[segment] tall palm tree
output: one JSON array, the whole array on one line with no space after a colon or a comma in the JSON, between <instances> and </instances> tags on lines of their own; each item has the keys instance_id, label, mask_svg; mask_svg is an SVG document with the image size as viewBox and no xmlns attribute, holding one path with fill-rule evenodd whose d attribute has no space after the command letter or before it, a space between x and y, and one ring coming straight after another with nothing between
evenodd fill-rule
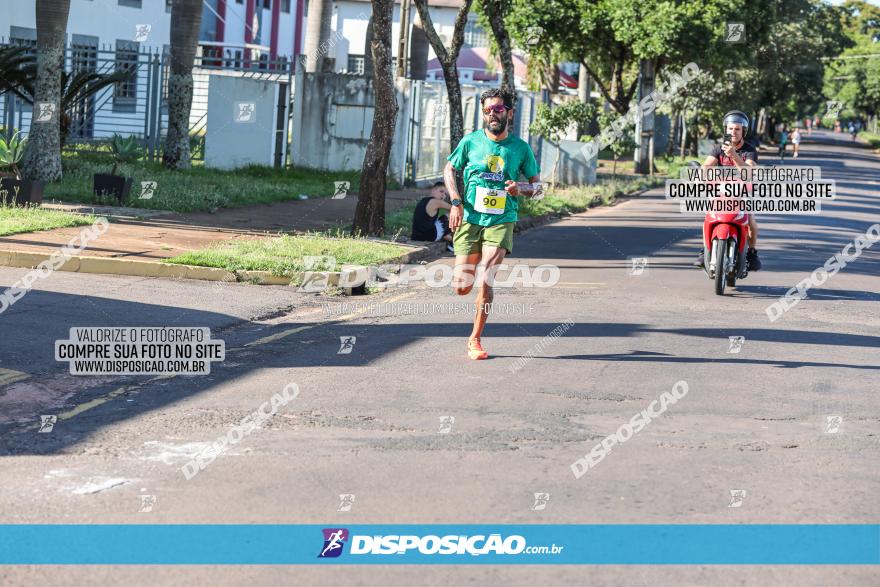
<instances>
[{"instance_id":1,"label":"tall palm tree","mask_svg":"<svg viewBox=\"0 0 880 587\"><path fill-rule=\"evenodd\" d=\"M128 71L118 71L111 73L100 73L93 71L83 71L67 72L62 70L60 76L59 104L60 124L60 147L64 146L67 136L71 129L73 110L93 96L108 87L132 77L135 73ZM35 88L38 76L36 60L27 52L27 48L13 46L0 49L0 93L11 91L32 107L35 103Z\"/></svg>"},{"instance_id":2,"label":"tall palm tree","mask_svg":"<svg viewBox=\"0 0 880 587\"><path fill-rule=\"evenodd\" d=\"M168 129L163 154L163 164L170 169L188 168L190 164L189 122L193 95L193 82L192 71L197 50L202 12L202 0L173 0L171 16L170 41L170 70L168 80Z\"/></svg>"},{"instance_id":3,"label":"tall palm tree","mask_svg":"<svg viewBox=\"0 0 880 587\"><path fill-rule=\"evenodd\" d=\"M324 70L323 64L329 50L328 44L331 32L331 24L333 1L329 0L309 0L307 29L304 47L305 57L305 72L319 72Z\"/></svg>"},{"instance_id":4,"label":"tall palm tree","mask_svg":"<svg viewBox=\"0 0 880 587\"><path fill-rule=\"evenodd\" d=\"M35 0L37 38L37 72L34 96L37 106L47 103L54 105L54 113L46 122L32 122L22 165L23 174L26 178L45 181L54 181L60 179L62 175L60 144L60 120L61 74L63 69L65 38L71 0ZM42 110L36 107L34 111L35 119Z\"/></svg>"},{"instance_id":5,"label":"tall palm tree","mask_svg":"<svg viewBox=\"0 0 880 587\"><path fill-rule=\"evenodd\" d=\"M36 78L36 65L34 60L28 53L28 47L10 45L0 48L0 94L10 91L20 95L18 91L21 85L27 81L29 77ZM34 73L31 77L26 68L32 68Z\"/></svg>"}]
</instances>

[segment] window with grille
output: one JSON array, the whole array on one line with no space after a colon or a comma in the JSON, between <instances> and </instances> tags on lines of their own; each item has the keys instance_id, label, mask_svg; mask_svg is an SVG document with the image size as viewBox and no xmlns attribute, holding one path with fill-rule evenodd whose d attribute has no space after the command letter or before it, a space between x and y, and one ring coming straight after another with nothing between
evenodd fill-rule
<instances>
[{"instance_id":1,"label":"window with grille","mask_svg":"<svg viewBox=\"0 0 880 587\"><path fill-rule=\"evenodd\" d=\"M486 31L477 24L476 20L469 19L465 27L464 34L464 44L471 47L488 47L488 37Z\"/></svg>"},{"instance_id":2,"label":"window with grille","mask_svg":"<svg viewBox=\"0 0 880 587\"><path fill-rule=\"evenodd\" d=\"M71 38L70 49L70 58L71 76L81 72L95 72L98 68L98 37L73 34ZM96 96L93 95L83 100L77 100L69 107L68 116L68 138L92 138L94 131L94 123ZM104 96L106 91L102 91L99 95Z\"/></svg>"},{"instance_id":3,"label":"window with grille","mask_svg":"<svg viewBox=\"0 0 880 587\"><path fill-rule=\"evenodd\" d=\"M74 72L81 71L95 71L97 68L97 60L98 38L93 36L93 39L76 38L79 36L74 35L74 39L71 43L71 68Z\"/></svg>"},{"instance_id":4,"label":"window with grille","mask_svg":"<svg viewBox=\"0 0 880 587\"><path fill-rule=\"evenodd\" d=\"M116 83L114 89L114 109L120 109L133 110L136 102L137 94L137 70L139 50L139 43L126 40L116 40L115 68L116 72L127 72L131 75L126 79Z\"/></svg>"},{"instance_id":5,"label":"window with grille","mask_svg":"<svg viewBox=\"0 0 880 587\"><path fill-rule=\"evenodd\" d=\"M31 29L23 27L11 26L10 29L10 44L27 48L26 54L31 55L36 55L36 46L37 42L36 37L36 29Z\"/></svg>"},{"instance_id":6,"label":"window with grille","mask_svg":"<svg viewBox=\"0 0 880 587\"><path fill-rule=\"evenodd\" d=\"M347 72L351 73L364 74L364 55L357 55L349 54L347 60Z\"/></svg>"}]
</instances>

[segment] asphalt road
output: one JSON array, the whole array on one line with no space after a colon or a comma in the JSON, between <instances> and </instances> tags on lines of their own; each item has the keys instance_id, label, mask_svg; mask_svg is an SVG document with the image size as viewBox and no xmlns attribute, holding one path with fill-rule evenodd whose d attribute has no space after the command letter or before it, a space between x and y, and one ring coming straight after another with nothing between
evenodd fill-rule
<instances>
[{"instance_id":1,"label":"asphalt road","mask_svg":"<svg viewBox=\"0 0 880 587\"><path fill-rule=\"evenodd\" d=\"M759 217L762 269L719 298L706 275L690 266L699 245L699 219L684 217L657 191L517 235L511 262L558 265L562 275L557 287L500 289L496 298L510 313L491 316L483 341L492 359L471 363L464 352L471 318L448 305L464 301L447 289L410 286L367 298L325 298L276 287L55 273L0 316L0 510L4 523L286 523L298 524L457 523L876 523L880 520L880 419L877 408L880 337L880 245L866 251L774 323L764 309L880 219L880 157L821 133L803 144L799 165L816 165L837 182L838 198L818 216ZM135 585L222 585L288 582L364 584L531 584L556 580L604 585L879 584L877 567L696 566L490 567L126 567L0 567L0 585L78 585L102 581ZM75 377L54 358L54 343L75 326L207 326L226 343L227 357L203 377ZM301 393L265 424L188 481L179 469L192 455L292 382ZM679 381L687 381L687 395L577 480L570 465ZM429 304L383 313L343 305L365 301ZM0 285L7 288L26 271L0 267ZM37 433L40 414L59 416L52 433ZM340 337L357 337L351 354L339 354ZM545 510L532 510L537 491L551 494ZM350 510L340 512L340 494L356 495ZM632 275L633 257L648 259L645 271ZM740 507L731 507L731 490L745 491ZM744 336L739 352L730 352L732 336ZM828 416L840 416L831 433ZM541 343L555 329L563 334Z\"/></svg>"}]
</instances>

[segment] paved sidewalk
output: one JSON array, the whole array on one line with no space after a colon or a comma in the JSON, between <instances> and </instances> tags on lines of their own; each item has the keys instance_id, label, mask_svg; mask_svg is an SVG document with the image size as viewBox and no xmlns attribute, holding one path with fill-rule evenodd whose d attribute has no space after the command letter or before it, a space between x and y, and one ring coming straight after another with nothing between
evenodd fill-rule
<instances>
[{"instance_id":1,"label":"paved sidewalk","mask_svg":"<svg viewBox=\"0 0 880 587\"><path fill-rule=\"evenodd\" d=\"M186 214L168 213L146 218L124 217L112 217L109 229L99 238L89 243L81 254L89 256L120 258L153 261L176 256L186 252L201 249L222 241L281 233L320 231L348 225L353 219L358 197L350 193L346 198L337 200L327 198L291 201L222 210L215 213L199 212ZM0 251L7 250L50 254L67 243L83 229L72 227L0 237ZM388 191L386 198L386 210L394 211L427 194L427 190ZM70 206L82 210L81 206Z\"/></svg>"}]
</instances>

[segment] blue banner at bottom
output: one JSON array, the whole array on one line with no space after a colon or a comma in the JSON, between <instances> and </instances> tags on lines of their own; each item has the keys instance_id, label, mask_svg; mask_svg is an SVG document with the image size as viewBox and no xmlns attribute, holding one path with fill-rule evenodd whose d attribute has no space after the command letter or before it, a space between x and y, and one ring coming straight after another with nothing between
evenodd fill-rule
<instances>
[{"instance_id":1,"label":"blue banner at bottom","mask_svg":"<svg viewBox=\"0 0 880 587\"><path fill-rule=\"evenodd\" d=\"M644 564L759 565L827 565L880 564L880 525L400 525L131 525L0 525L0 564L393 564Z\"/></svg>"}]
</instances>

